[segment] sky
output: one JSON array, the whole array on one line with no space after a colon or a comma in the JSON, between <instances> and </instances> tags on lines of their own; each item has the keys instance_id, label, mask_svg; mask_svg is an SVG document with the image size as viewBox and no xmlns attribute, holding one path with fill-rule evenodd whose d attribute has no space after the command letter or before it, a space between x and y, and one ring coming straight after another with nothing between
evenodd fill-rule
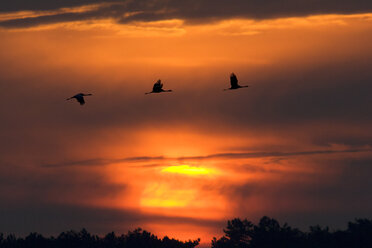
<instances>
[{"instance_id":1,"label":"sky","mask_svg":"<svg viewBox=\"0 0 372 248\"><path fill-rule=\"evenodd\" d=\"M0 2L0 152L0 232L24 235L34 231L49 235L72 229L78 230L85 227L88 231L102 235L112 231L122 233L141 227L162 237L166 235L183 240L201 238L203 244L209 244L212 237L220 237L227 220L238 217L255 221L266 215L304 230L315 224L328 225L333 229L342 228L355 218L372 218L372 181L372 97L372 1L290 1L197 0L85 1L6 0ZM222 91L229 86L229 76L234 71L241 84L250 86L236 91ZM159 78L167 89L173 89L171 93L145 95ZM84 106L65 99L79 92L91 93Z\"/></svg>"}]
</instances>

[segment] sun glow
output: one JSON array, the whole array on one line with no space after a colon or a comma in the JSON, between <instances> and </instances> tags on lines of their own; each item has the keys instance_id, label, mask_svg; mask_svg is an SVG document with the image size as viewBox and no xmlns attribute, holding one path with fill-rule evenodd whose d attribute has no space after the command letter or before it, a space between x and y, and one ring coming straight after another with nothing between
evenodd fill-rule
<instances>
[{"instance_id":1,"label":"sun glow","mask_svg":"<svg viewBox=\"0 0 372 248\"><path fill-rule=\"evenodd\" d=\"M143 193L141 201L141 206L148 207L158 207L162 208L171 207L185 207L194 199L194 195L196 194L195 190L191 189L175 189L166 184L153 183L146 188Z\"/></svg>"}]
</instances>

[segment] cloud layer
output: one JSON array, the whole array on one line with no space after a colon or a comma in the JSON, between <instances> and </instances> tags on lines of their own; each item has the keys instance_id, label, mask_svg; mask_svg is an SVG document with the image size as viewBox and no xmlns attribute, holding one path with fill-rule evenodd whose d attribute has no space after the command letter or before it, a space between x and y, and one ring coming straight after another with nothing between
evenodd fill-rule
<instances>
[{"instance_id":1,"label":"cloud layer","mask_svg":"<svg viewBox=\"0 0 372 248\"><path fill-rule=\"evenodd\" d=\"M239 0L234 0L230 1L222 0L213 1L207 0L176 1L166 0L162 0L152 1L148 0L134 1L129 0L123 1L109 1L111 2L90 0L82 1L60 1L54 2L37 0L32 2L16 0L18 1L3 1L0 5L0 9L2 13L21 11L35 11L32 16L22 16L0 21L0 26L8 28L22 28L48 24L78 21L92 21L100 19L112 19L119 23L127 23L139 21L144 22L148 22L172 19L180 19L185 20L190 23L195 23L215 21L226 19L238 18L259 19L268 19L284 17L302 16L322 14L343 14L364 13L372 11L372 2L364 0L353 1L349 0L337 1L323 1L319 0L315 1L277 1L273 0L265 1L251 0L247 1ZM95 8L77 12L73 10L89 5L95 6ZM62 10L58 12L49 12L58 9Z\"/></svg>"}]
</instances>

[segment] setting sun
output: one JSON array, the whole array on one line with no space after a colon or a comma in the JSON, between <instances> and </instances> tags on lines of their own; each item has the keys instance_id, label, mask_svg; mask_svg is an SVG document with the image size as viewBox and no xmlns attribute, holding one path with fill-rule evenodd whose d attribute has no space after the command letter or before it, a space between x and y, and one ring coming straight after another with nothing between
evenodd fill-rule
<instances>
[{"instance_id":1,"label":"setting sun","mask_svg":"<svg viewBox=\"0 0 372 248\"><path fill-rule=\"evenodd\" d=\"M162 168L162 172L179 174L194 175L208 175L215 174L215 170L208 168L199 167L186 165L180 165L178 166L170 166L163 169Z\"/></svg>"}]
</instances>

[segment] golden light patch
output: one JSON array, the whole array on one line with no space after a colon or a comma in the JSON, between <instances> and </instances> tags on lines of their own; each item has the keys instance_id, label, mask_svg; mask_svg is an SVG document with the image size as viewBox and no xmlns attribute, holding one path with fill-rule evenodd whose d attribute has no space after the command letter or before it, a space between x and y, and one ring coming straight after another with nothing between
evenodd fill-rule
<instances>
[{"instance_id":1,"label":"golden light patch","mask_svg":"<svg viewBox=\"0 0 372 248\"><path fill-rule=\"evenodd\" d=\"M143 206L150 207L182 207L186 206L186 205L185 201L174 200L170 199L160 199L152 198L148 199L146 198L141 201L141 205Z\"/></svg>"},{"instance_id":2,"label":"golden light patch","mask_svg":"<svg viewBox=\"0 0 372 248\"><path fill-rule=\"evenodd\" d=\"M155 183L150 185L144 190L140 205L144 207L166 208L179 207L184 207L188 205L194 198L195 190L191 189L175 189L165 184L161 184Z\"/></svg>"},{"instance_id":3,"label":"golden light patch","mask_svg":"<svg viewBox=\"0 0 372 248\"><path fill-rule=\"evenodd\" d=\"M204 175L213 174L214 172L214 170L207 168L199 167L195 167L187 165L182 165L178 166L170 166L163 169L162 172L179 174L194 175Z\"/></svg>"}]
</instances>

